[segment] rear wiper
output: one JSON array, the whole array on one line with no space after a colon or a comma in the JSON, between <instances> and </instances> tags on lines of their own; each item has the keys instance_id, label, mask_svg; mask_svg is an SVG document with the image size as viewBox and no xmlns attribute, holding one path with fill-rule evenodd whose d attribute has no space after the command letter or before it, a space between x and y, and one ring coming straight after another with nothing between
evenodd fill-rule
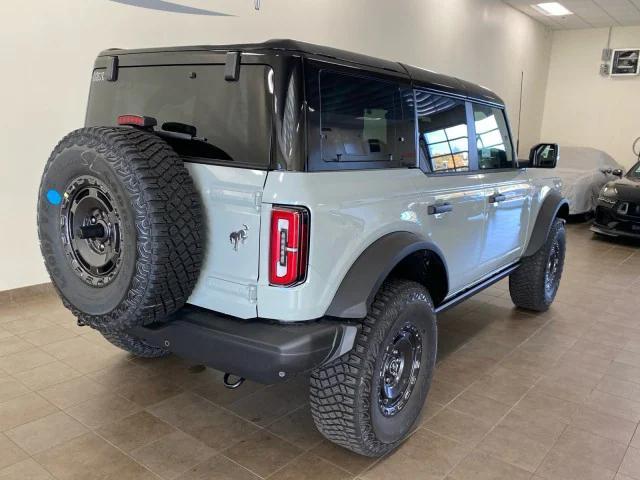
<instances>
[{"instance_id":1,"label":"rear wiper","mask_svg":"<svg viewBox=\"0 0 640 480\"><path fill-rule=\"evenodd\" d=\"M197 129L195 126L179 122L164 122L160 130L155 132L161 136L186 140L191 140L207 142L207 139L202 137L197 137Z\"/></svg>"}]
</instances>

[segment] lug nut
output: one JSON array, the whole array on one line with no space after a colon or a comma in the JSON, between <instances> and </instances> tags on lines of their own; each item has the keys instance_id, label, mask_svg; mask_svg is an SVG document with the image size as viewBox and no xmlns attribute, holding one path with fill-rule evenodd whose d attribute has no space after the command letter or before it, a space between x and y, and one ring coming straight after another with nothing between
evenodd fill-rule
<instances>
[{"instance_id":1,"label":"lug nut","mask_svg":"<svg viewBox=\"0 0 640 480\"><path fill-rule=\"evenodd\" d=\"M90 222L91 224L95 224L96 223L96 219L95 217L91 217Z\"/></svg>"}]
</instances>

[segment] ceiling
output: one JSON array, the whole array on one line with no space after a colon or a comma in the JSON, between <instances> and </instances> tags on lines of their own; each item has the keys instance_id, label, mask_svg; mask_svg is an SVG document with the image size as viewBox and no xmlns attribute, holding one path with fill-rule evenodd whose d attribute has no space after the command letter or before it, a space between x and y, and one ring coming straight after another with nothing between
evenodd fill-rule
<instances>
[{"instance_id":1,"label":"ceiling","mask_svg":"<svg viewBox=\"0 0 640 480\"><path fill-rule=\"evenodd\" d=\"M534 9L530 5L553 0L504 0L510 5L554 29L572 29L601 27L640 25L640 0L556 0L575 14L564 17L546 16Z\"/></svg>"}]
</instances>

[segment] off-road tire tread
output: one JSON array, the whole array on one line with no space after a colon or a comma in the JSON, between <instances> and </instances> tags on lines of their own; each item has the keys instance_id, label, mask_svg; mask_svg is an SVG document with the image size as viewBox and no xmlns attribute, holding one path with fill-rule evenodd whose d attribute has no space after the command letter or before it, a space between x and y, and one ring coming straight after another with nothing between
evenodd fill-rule
<instances>
[{"instance_id":1,"label":"off-road tire tread","mask_svg":"<svg viewBox=\"0 0 640 480\"><path fill-rule=\"evenodd\" d=\"M128 352L137 357L146 358L158 358L167 356L171 353L168 350L150 345L141 340L122 331L109 331L107 332L101 332L105 339L115 346L123 350Z\"/></svg>"},{"instance_id":2,"label":"off-road tire tread","mask_svg":"<svg viewBox=\"0 0 640 480\"><path fill-rule=\"evenodd\" d=\"M376 296L356 338L353 349L348 353L313 371L310 378L310 408L316 426L322 435L329 440L356 453L367 456L378 457L387 453L397 447L401 440L392 444L382 443L376 438L372 428L370 410L370 392L378 350L386 334L386 329L373 330L385 310L402 309L403 303L396 301L404 297L411 299L419 298L426 301L433 310L433 303L426 289L416 282L400 279L385 281ZM428 390L431 381L430 377L425 384Z\"/></svg>"},{"instance_id":3,"label":"off-road tire tread","mask_svg":"<svg viewBox=\"0 0 640 480\"><path fill-rule=\"evenodd\" d=\"M78 319L81 324L86 324L105 332L123 329L163 321L185 304L197 281L203 257L201 233L202 215L201 203L192 180L182 160L166 142L152 133L129 127L89 127L75 130L62 139L53 151L46 165L39 194L42 199L46 175L55 158L67 148L81 146L94 150L104 158L121 182L131 203L135 217L137 241L136 269L125 298L115 309L105 315L88 315L71 304L57 285L53 282L64 304ZM54 278L57 260L50 258L52 249L39 233L41 247L50 276Z\"/></svg>"},{"instance_id":4,"label":"off-road tire tread","mask_svg":"<svg viewBox=\"0 0 640 480\"><path fill-rule=\"evenodd\" d=\"M545 291L545 274L547 263L551 249L556 237L561 230L564 236L564 220L556 218L551 228L547 239L544 245L532 256L523 258L520 265L517 270L510 275L509 280L509 290L512 301L517 307L528 310L539 312L547 311L553 301L549 302L546 298ZM557 280L559 282L562 275L563 267L563 261L559 269Z\"/></svg>"}]
</instances>

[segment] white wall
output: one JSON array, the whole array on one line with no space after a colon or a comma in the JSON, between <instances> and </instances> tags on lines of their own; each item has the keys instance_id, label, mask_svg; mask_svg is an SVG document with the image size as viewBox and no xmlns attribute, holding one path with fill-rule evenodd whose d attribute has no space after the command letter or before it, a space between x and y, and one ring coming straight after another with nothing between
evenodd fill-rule
<instances>
[{"instance_id":1,"label":"white wall","mask_svg":"<svg viewBox=\"0 0 640 480\"><path fill-rule=\"evenodd\" d=\"M195 16L148 10L105 0L0 1L0 179L0 291L48 281L39 252L35 223L36 194L43 166L52 148L63 135L83 124L90 72L96 53L108 47L137 47L260 41L270 38L293 38L357 51L429 68L480 83L498 92L508 104L514 131L518 131L517 116L521 72L525 71L525 90L522 127L522 152L539 139L551 36L543 26L497 0L262 0L262 11L253 10L253 0L179 0L183 4L230 13L235 17Z\"/></svg>"},{"instance_id":2,"label":"white wall","mask_svg":"<svg viewBox=\"0 0 640 480\"><path fill-rule=\"evenodd\" d=\"M640 134L640 76L624 78L618 77L604 77L599 74L602 49L607 46L608 28L599 29L554 31L542 133L542 138L569 146L586 146L604 150L627 168L636 161L632 151L632 143ZM640 47L640 27L616 27L612 29L611 48Z\"/></svg>"}]
</instances>

